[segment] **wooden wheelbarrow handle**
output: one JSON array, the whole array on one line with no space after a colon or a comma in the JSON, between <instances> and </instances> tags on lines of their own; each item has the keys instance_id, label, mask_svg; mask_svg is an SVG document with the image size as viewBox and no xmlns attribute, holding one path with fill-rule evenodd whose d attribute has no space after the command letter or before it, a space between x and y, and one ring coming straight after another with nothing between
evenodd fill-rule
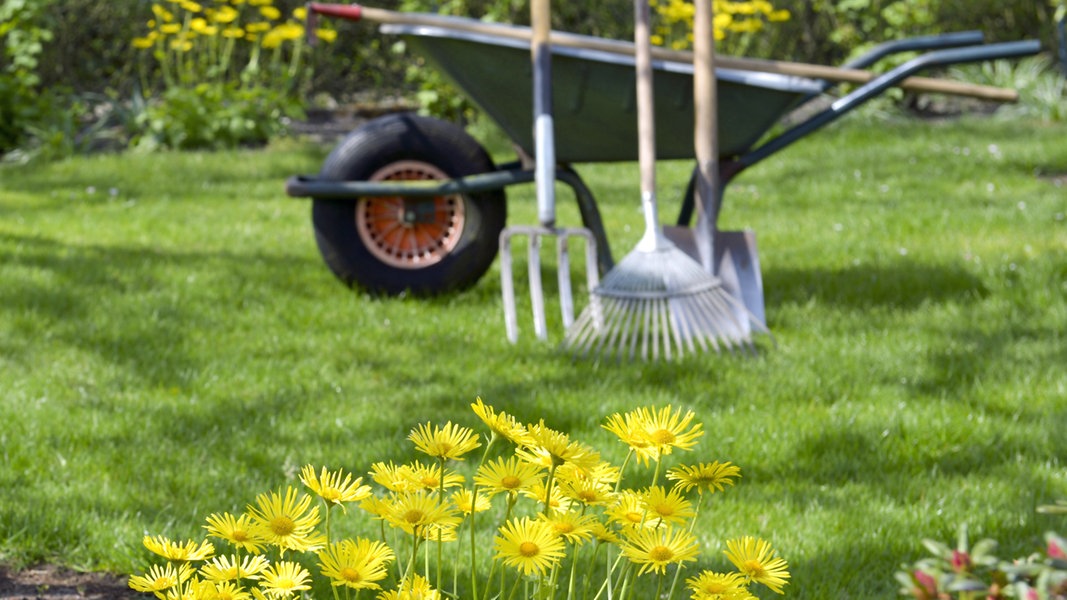
<instances>
[{"instance_id":1,"label":"wooden wheelbarrow handle","mask_svg":"<svg viewBox=\"0 0 1067 600\"><path fill-rule=\"evenodd\" d=\"M406 13L358 5L311 3L307 5L309 14L321 14L355 21L364 20L380 23L440 27L473 33L530 41L531 33L529 29L482 22L465 18L419 13ZM716 60L717 66L722 68L771 73L858 84L869 82L879 75L866 70L834 67L805 63L725 56L719 55ZM936 93L976 98L1011 103L1019 100L1017 90L927 77L908 77L896 86L909 91ZM549 40L550 45L593 50L633 56L634 51L633 43L556 31L552 31ZM655 59L692 64L693 52L653 48L652 54Z\"/></svg>"}]
</instances>

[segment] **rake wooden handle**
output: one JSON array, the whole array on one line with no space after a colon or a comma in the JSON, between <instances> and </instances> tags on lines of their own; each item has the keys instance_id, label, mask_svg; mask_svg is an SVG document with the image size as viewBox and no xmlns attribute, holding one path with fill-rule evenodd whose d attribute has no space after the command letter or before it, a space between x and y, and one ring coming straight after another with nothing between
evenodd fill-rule
<instances>
[{"instance_id":1,"label":"rake wooden handle","mask_svg":"<svg viewBox=\"0 0 1067 600\"><path fill-rule=\"evenodd\" d=\"M406 13L357 5L309 3L309 12L357 21L366 20L379 23L439 27L468 32L527 41L531 40L531 31L526 28L487 23L465 18L419 13ZM724 56L717 56L716 64L722 68L772 73L841 82L862 84L872 80L879 75L866 70L835 67L806 63ZM908 77L896 86L909 91L946 94L1014 104L1019 98L1017 90L927 77ZM564 32L552 31L549 40L549 44L627 55L634 55L634 47L631 43ZM690 64L694 61L692 52L678 51L655 47L651 50L654 59Z\"/></svg>"}]
</instances>

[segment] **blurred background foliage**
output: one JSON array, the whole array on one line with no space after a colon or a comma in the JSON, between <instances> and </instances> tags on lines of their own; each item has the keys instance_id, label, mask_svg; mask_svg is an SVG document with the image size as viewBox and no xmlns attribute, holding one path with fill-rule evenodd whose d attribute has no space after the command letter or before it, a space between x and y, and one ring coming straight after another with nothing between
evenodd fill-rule
<instances>
[{"instance_id":1,"label":"blurred background foliage","mask_svg":"<svg viewBox=\"0 0 1067 600\"><path fill-rule=\"evenodd\" d=\"M132 100L162 93L164 88L141 90L138 68L144 68L131 41L144 34L146 25L153 17L151 0L0 0L0 155L31 146L37 154L56 155L130 143L122 137L145 107ZM1057 11L1063 12L1063 0L776 0L774 8L789 10L789 20L777 21L755 32L731 35L719 43L725 53L836 65L873 44L905 36L979 29L992 41L1040 38L1053 58L1058 49ZM333 44L321 46L305 56L299 96L305 108L326 107L400 97L420 104L429 112L459 120L471 117L471 108L416 56L410 56L396 39L379 35L371 23L333 22L339 34ZM554 28L610 38L629 39L632 35L632 5L630 0L586 0L552 3ZM382 0L373 5L390 10L434 12L523 24L529 22L527 0ZM273 4L286 15L304 4L295 0L276 0ZM1045 63L1055 68L1056 59Z\"/></svg>"}]
</instances>

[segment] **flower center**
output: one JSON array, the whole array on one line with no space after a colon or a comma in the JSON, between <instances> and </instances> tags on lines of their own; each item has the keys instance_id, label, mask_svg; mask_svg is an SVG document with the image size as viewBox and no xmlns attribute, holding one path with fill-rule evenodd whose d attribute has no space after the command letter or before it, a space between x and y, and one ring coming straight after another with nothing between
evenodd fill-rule
<instances>
[{"instance_id":1,"label":"flower center","mask_svg":"<svg viewBox=\"0 0 1067 600\"><path fill-rule=\"evenodd\" d=\"M527 541L520 544L518 550L523 557L530 558L537 556L539 554L540 550L539 546L532 542Z\"/></svg>"},{"instance_id":2,"label":"flower center","mask_svg":"<svg viewBox=\"0 0 1067 600\"><path fill-rule=\"evenodd\" d=\"M667 504L661 504L654 507L657 514L664 517L668 517L674 514L674 510L673 507Z\"/></svg>"},{"instance_id":3,"label":"flower center","mask_svg":"<svg viewBox=\"0 0 1067 600\"><path fill-rule=\"evenodd\" d=\"M425 517L424 513L421 511L416 509L412 509L404 513L403 517L405 521L412 524L421 522Z\"/></svg>"},{"instance_id":4,"label":"flower center","mask_svg":"<svg viewBox=\"0 0 1067 600\"><path fill-rule=\"evenodd\" d=\"M668 562L675 556L671 549L664 546L656 546L649 550L649 556L653 561L660 562Z\"/></svg>"},{"instance_id":5,"label":"flower center","mask_svg":"<svg viewBox=\"0 0 1067 600\"><path fill-rule=\"evenodd\" d=\"M567 522L557 522L553 523L554 530L559 534L567 534L573 532L575 528L573 523Z\"/></svg>"},{"instance_id":6,"label":"flower center","mask_svg":"<svg viewBox=\"0 0 1067 600\"><path fill-rule=\"evenodd\" d=\"M511 490L520 487L522 482L521 479L513 475L507 475L502 477L500 481L501 487Z\"/></svg>"},{"instance_id":7,"label":"flower center","mask_svg":"<svg viewBox=\"0 0 1067 600\"><path fill-rule=\"evenodd\" d=\"M248 541L249 537L247 532L243 530L234 530L231 534L231 538L233 542L243 542Z\"/></svg>"},{"instance_id":8,"label":"flower center","mask_svg":"<svg viewBox=\"0 0 1067 600\"><path fill-rule=\"evenodd\" d=\"M766 574L762 564L756 560L746 560L743 565L743 571L751 577L756 578L762 577Z\"/></svg>"},{"instance_id":9,"label":"flower center","mask_svg":"<svg viewBox=\"0 0 1067 600\"><path fill-rule=\"evenodd\" d=\"M155 579L152 583L152 588L162 590L175 586L172 577L163 576Z\"/></svg>"},{"instance_id":10,"label":"flower center","mask_svg":"<svg viewBox=\"0 0 1067 600\"><path fill-rule=\"evenodd\" d=\"M270 528L273 533L278 536L287 536L292 534L296 527L295 522L289 517L284 515L273 518L270 523Z\"/></svg>"},{"instance_id":11,"label":"flower center","mask_svg":"<svg viewBox=\"0 0 1067 600\"><path fill-rule=\"evenodd\" d=\"M641 524L643 515L640 512L632 511L625 514L626 519L635 524Z\"/></svg>"},{"instance_id":12,"label":"flower center","mask_svg":"<svg viewBox=\"0 0 1067 600\"><path fill-rule=\"evenodd\" d=\"M421 479L421 482L424 487L431 488L437 488L440 482L438 478L434 477L426 476Z\"/></svg>"},{"instance_id":13,"label":"flower center","mask_svg":"<svg viewBox=\"0 0 1067 600\"><path fill-rule=\"evenodd\" d=\"M346 581L353 582L358 582L362 579L359 571L351 567L344 567L340 572L340 577Z\"/></svg>"},{"instance_id":14,"label":"flower center","mask_svg":"<svg viewBox=\"0 0 1067 600\"><path fill-rule=\"evenodd\" d=\"M676 437L673 432L665 429L658 429L649 435L650 439L655 443L659 445L665 445L674 443L676 441Z\"/></svg>"},{"instance_id":15,"label":"flower center","mask_svg":"<svg viewBox=\"0 0 1067 600\"><path fill-rule=\"evenodd\" d=\"M321 495L326 502L338 502L341 497L340 491L335 488L330 488L322 490Z\"/></svg>"},{"instance_id":16,"label":"flower center","mask_svg":"<svg viewBox=\"0 0 1067 600\"><path fill-rule=\"evenodd\" d=\"M281 578L275 581L274 587L278 589L286 590L290 590L297 586L296 585L295 581L289 578Z\"/></svg>"},{"instance_id":17,"label":"flower center","mask_svg":"<svg viewBox=\"0 0 1067 600\"><path fill-rule=\"evenodd\" d=\"M597 500L597 495L595 491L589 490L583 490L579 491L577 495L580 500L587 503L593 502Z\"/></svg>"},{"instance_id":18,"label":"flower center","mask_svg":"<svg viewBox=\"0 0 1067 600\"><path fill-rule=\"evenodd\" d=\"M438 446L436 454L440 456L445 455L452 451L454 446L447 442L440 442Z\"/></svg>"}]
</instances>

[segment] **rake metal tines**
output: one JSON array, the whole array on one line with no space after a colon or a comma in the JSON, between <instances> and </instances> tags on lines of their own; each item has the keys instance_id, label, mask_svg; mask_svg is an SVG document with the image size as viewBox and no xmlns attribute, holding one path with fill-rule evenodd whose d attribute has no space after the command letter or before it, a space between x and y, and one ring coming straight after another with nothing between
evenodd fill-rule
<instances>
[{"instance_id":1,"label":"rake metal tines","mask_svg":"<svg viewBox=\"0 0 1067 600\"><path fill-rule=\"evenodd\" d=\"M525 236L529 238L528 249L528 262L529 282L535 334L538 339L547 339L547 322L544 305L544 297L541 274L541 250L543 237L557 237L557 275L563 327L568 330L574 322L574 305L570 274L569 242L571 238L583 238L585 242L587 286L591 290L597 287L599 280L596 241L591 231L585 227L561 228L538 226L511 226L501 232L499 240L501 264L502 291L507 339L514 344L518 338L517 313L513 277L511 245L514 237Z\"/></svg>"},{"instance_id":2,"label":"rake metal tines","mask_svg":"<svg viewBox=\"0 0 1067 600\"><path fill-rule=\"evenodd\" d=\"M682 272L700 266L694 261L679 260L672 249L668 252L634 252L617 265L594 290L589 304L566 334L563 346L579 358L663 360L668 361L698 352L730 350L755 351L748 324L739 320L739 314L751 316L741 302L723 288L719 279L710 275ZM765 326L757 325L759 329L766 331Z\"/></svg>"}]
</instances>

